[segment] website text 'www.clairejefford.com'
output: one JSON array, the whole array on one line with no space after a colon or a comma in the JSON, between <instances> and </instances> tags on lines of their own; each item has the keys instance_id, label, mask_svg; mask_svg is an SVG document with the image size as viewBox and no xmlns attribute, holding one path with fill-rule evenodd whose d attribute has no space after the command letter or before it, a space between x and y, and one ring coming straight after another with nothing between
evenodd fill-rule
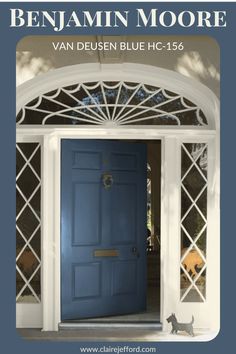
<instances>
[{"instance_id":1,"label":"website text 'www.clairejefford.com'","mask_svg":"<svg viewBox=\"0 0 236 354\"><path fill-rule=\"evenodd\" d=\"M124 353L155 353L157 352L157 348L148 346L147 347L143 347L139 346L135 347L125 345L123 346L111 346L91 347L82 347L80 348L80 352L85 353L117 353L115 354Z\"/></svg>"}]
</instances>

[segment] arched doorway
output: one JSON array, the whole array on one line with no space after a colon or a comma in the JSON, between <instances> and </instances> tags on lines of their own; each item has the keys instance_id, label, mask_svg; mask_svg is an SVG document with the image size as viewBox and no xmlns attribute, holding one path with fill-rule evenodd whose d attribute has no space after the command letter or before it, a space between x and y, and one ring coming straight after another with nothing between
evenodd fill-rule
<instances>
[{"instance_id":1,"label":"arched doorway","mask_svg":"<svg viewBox=\"0 0 236 354\"><path fill-rule=\"evenodd\" d=\"M19 143L40 143L41 153L41 217L43 252L41 264L42 274L42 293L43 309L39 304L36 316L42 316L41 322L44 330L56 330L61 320L60 305L61 286L60 281L60 186L61 164L60 155L62 139L82 139L159 140L162 146L161 183L161 318L165 330L165 319L171 311L188 316L193 313L198 313L197 324L203 328L218 328L219 306L219 271L217 262L219 255L219 224L214 221L219 219L218 195L219 191L219 125L218 121L219 113L218 101L212 92L201 84L170 71L137 64L127 64L102 66L91 64L74 66L56 70L28 82L20 87L17 100L17 137ZM28 286L34 296L35 289L31 283L36 274L34 268L32 274L26 277L18 265L21 281L18 298ZM25 242L19 251L20 257L28 246L34 254L34 248L31 244L32 232L27 238L21 228L20 233ZM30 162L34 151L26 157L19 144L18 148L27 166L34 170ZM23 207L33 209L31 201L26 195ZM21 313L27 312L26 306L21 302Z\"/></svg>"}]
</instances>

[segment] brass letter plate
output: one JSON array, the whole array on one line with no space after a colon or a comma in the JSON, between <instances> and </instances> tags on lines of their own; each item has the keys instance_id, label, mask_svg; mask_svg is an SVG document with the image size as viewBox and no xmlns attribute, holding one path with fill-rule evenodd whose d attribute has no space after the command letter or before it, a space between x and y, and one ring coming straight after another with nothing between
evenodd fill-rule
<instances>
[{"instance_id":1,"label":"brass letter plate","mask_svg":"<svg viewBox=\"0 0 236 354\"><path fill-rule=\"evenodd\" d=\"M94 250L94 257L117 257L119 254L118 250L114 249L97 249L99 250Z\"/></svg>"}]
</instances>

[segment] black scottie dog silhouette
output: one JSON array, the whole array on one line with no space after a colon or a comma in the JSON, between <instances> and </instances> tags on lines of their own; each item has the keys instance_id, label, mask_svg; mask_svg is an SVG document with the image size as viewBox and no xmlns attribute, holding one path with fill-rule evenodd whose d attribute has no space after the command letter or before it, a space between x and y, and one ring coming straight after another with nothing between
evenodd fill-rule
<instances>
[{"instance_id":1,"label":"black scottie dog silhouette","mask_svg":"<svg viewBox=\"0 0 236 354\"><path fill-rule=\"evenodd\" d=\"M193 327L194 318L192 315L192 321L189 323L179 323L176 318L175 314L172 313L167 319L167 322L172 324L172 329L171 333L173 334L176 333L176 335L178 331L184 331L188 333L189 335L194 336Z\"/></svg>"}]
</instances>

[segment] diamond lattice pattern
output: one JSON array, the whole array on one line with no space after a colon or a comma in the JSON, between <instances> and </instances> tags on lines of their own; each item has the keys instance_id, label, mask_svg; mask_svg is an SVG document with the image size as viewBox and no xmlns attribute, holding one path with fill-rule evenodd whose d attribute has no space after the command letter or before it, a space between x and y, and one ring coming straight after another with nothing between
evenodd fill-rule
<instances>
[{"instance_id":1,"label":"diamond lattice pattern","mask_svg":"<svg viewBox=\"0 0 236 354\"><path fill-rule=\"evenodd\" d=\"M41 236L41 209L40 205L41 201L41 149L39 143L17 143L16 148L16 302L40 302L41 291L40 286L41 248L40 250Z\"/></svg>"},{"instance_id":2,"label":"diamond lattice pattern","mask_svg":"<svg viewBox=\"0 0 236 354\"><path fill-rule=\"evenodd\" d=\"M206 269L207 265L206 258L206 245L207 223L207 144L201 143L187 143L182 145L181 152L182 156L181 169L181 250L180 273L180 290L181 301L186 302L204 302L206 298Z\"/></svg>"},{"instance_id":3,"label":"diamond lattice pattern","mask_svg":"<svg viewBox=\"0 0 236 354\"><path fill-rule=\"evenodd\" d=\"M207 126L207 120L200 107L181 95L169 91L164 88L156 87L142 83L128 82L103 82L92 82L82 83L60 88L37 97L22 108L17 117L17 124L35 124L42 125L46 124L69 125L90 124L114 126L119 125L184 125Z\"/></svg>"}]
</instances>

